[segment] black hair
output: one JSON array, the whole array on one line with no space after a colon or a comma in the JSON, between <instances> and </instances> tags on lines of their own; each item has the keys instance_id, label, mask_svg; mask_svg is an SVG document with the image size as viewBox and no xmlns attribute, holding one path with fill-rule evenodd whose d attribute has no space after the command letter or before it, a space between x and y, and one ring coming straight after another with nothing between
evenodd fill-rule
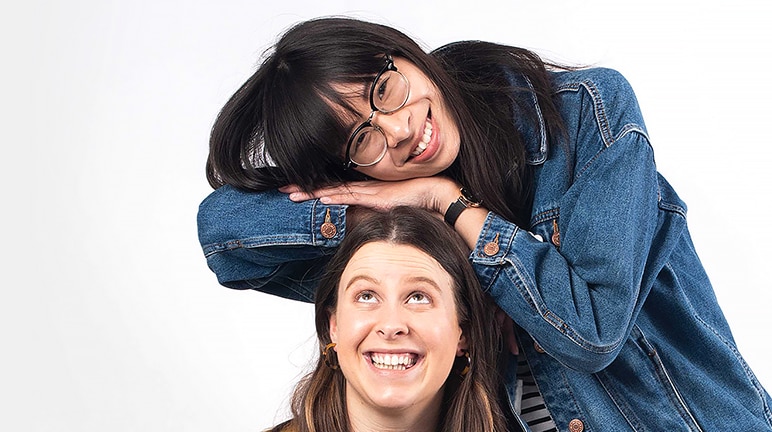
<instances>
[{"instance_id":1,"label":"black hair","mask_svg":"<svg viewBox=\"0 0 772 432\"><path fill-rule=\"evenodd\" d=\"M226 103L213 126L206 170L209 183L214 189L226 183L244 189L262 191L293 183L305 190L367 177L357 171L344 169L342 150L350 132L349 126L334 107L342 107L354 115L354 110L335 89L341 84L368 84L382 67L385 54L405 58L417 66L438 88L459 131L461 143L458 159L444 173L460 183L485 202L487 208L522 226L527 226L532 202L532 172L527 162L521 127L540 121L533 107L522 103L535 94L550 139L561 129L562 122L552 99L548 66L536 54L524 49L476 41L451 44L429 54L407 35L391 27L349 18L317 18L299 23L284 34L256 71ZM525 77L513 82L512 76Z\"/></svg>"}]
</instances>

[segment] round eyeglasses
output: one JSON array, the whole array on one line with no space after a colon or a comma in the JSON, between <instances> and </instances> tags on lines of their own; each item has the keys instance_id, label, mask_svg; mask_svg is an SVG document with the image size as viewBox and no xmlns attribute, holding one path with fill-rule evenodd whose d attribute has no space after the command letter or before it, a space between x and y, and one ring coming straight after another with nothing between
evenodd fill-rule
<instances>
[{"instance_id":1,"label":"round eyeglasses","mask_svg":"<svg viewBox=\"0 0 772 432\"><path fill-rule=\"evenodd\" d=\"M383 131L372 122L375 112L386 114L392 113L402 108L406 103L409 97L409 83L406 77L398 71L391 56L385 55L386 64L376 76L370 88L369 97L371 112L367 120L356 128L347 143L345 164L346 168L373 166L382 160L387 150L387 138Z\"/></svg>"}]
</instances>

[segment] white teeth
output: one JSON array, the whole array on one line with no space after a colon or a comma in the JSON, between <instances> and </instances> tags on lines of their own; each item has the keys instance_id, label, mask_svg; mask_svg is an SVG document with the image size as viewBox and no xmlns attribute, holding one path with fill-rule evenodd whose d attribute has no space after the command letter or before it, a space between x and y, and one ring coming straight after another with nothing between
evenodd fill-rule
<instances>
[{"instance_id":1,"label":"white teeth","mask_svg":"<svg viewBox=\"0 0 772 432\"><path fill-rule=\"evenodd\" d=\"M415 364L416 361L414 356L410 354L387 354L371 353L371 359L374 366L379 369L398 370L405 370Z\"/></svg>"},{"instance_id":2,"label":"white teeth","mask_svg":"<svg viewBox=\"0 0 772 432\"><path fill-rule=\"evenodd\" d=\"M424 134L421 140L418 145L411 154L411 156L417 156L423 153L432 137L433 128L431 123L428 119L425 123L425 127Z\"/></svg>"}]
</instances>

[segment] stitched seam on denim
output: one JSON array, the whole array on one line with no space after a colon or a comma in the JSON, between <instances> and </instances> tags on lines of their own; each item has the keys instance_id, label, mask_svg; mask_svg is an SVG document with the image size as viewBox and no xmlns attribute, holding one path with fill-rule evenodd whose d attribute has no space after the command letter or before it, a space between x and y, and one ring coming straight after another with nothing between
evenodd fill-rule
<instances>
[{"instance_id":1,"label":"stitched seam on denim","mask_svg":"<svg viewBox=\"0 0 772 432\"><path fill-rule=\"evenodd\" d=\"M658 203L658 206L661 210L677 214L686 219L686 211L683 207L679 206L666 202L664 202L660 199Z\"/></svg>"},{"instance_id":2,"label":"stitched seam on denim","mask_svg":"<svg viewBox=\"0 0 772 432\"><path fill-rule=\"evenodd\" d=\"M543 211L533 216L531 220L531 228L541 223L554 219L559 218L560 212L560 208L558 207L549 210Z\"/></svg>"},{"instance_id":3,"label":"stitched seam on denim","mask_svg":"<svg viewBox=\"0 0 772 432\"><path fill-rule=\"evenodd\" d=\"M650 140L645 130L640 126L635 123L627 123L622 127L614 140L614 142L619 140L629 133L637 132L641 134L646 140L651 148Z\"/></svg>"},{"instance_id":4,"label":"stitched seam on denim","mask_svg":"<svg viewBox=\"0 0 772 432\"><path fill-rule=\"evenodd\" d=\"M585 80L580 82L572 83L568 85L559 86L556 90L555 94L566 90L577 91L581 88L583 88L588 92L593 104L593 109L598 127L605 147L609 147L614 142L614 138L611 133L601 96L599 91L593 82L589 80Z\"/></svg>"},{"instance_id":5,"label":"stitched seam on denim","mask_svg":"<svg viewBox=\"0 0 772 432\"><path fill-rule=\"evenodd\" d=\"M489 293L499 276L501 271L501 266L495 266L492 274L486 286L482 287L484 293ZM493 221L489 214L483 227L481 232L480 239L486 239ZM483 260L479 261L480 265L485 265L488 269L492 268L490 260ZM470 254L470 259L473 264L478 262L475 258L475 254L473 250ZM478 253L477 256L483 256Z\"/></svg>"},{"instance_id":6,"label":"stitched seam on denim","mask_svg":"<svg viewBox=\"0 0 772 432\"><path fill-rule=\"evenodd\" d=\"M607 354L616 350L624 340L623 338L605 345L600 345L594 344L583 338L571 327L550 310L547 310L550 316L554 317L554 326L570 340L574 342L578 346L590 352L597 354ZM545 316L545 320L549 317Z\"/></svg>"},{"instance_id":7,"label":"stitched seam on denim","mask_svg":"<svg viewBox=\"0 0 772 432\"><path fill-rule=\"evenodd\" d=\"M620 344L620 340L607 345L598 345L591 343L582 337L549 308L545 304L535 292L535 282L529 278L527 274L520 271L521 264L515 256L505 258L516 277L509 276L509 278L519 290L522 287L526 292L521 292L531 305L542 318L547 323L557 330L582 349L595 354L607 354L617 349Z\"/></svg>"},{"instance_id":8,"label":"stitched seam on denim","mask_svg":"<svg viewBox=\"0 0 772 432\"><path fill-rule=\"evenodd\" d=\"M620 344L624 342L624 337L607 345L598 345L591 343L583 338L557 315L549 309L543 301L537 301L538 296L532 287L536 286L535 282L531 280L527 273L521 271L522 264L516 256L507 254L504 259L515 274L515 277L509 276L510 281L512 281L516 287L520 289L520 284L525 291L520 294L529 300L529 304L539 313L543 320L559 331L578 346L590 352L598 354L607 354L617 349ZM514 234L511 240L514 241ZM515 233L519 230L517 227ZM492 279L490 286L493 284Z\"/></svg>"},{"instance_id":9,"label":"stitched seam on denim","mask_svg":"<svg viewBox=\"0 0 772 432\"><path fill-rule=\"evenodd\" d=\"M206 257L210 256L214 254L233 250L243 248L247 249L252 248L272 246L306 246L311 245L306 236L294 236L279 235L275 236L264 236L253 238L238 240L231 240L224 242L205 245L202 248Z\"/></svg>"},{"instance_id":10,"label":"stitched seam on denim","mask_svg":"<svg viewBox=\"0 0 772 432\"><path fill-rule=\"evenodd\" d=\"M309 220L310 226L306 227L311 234L312 240L312 244L315 245L317 244L317 235L321 235L315 232L319 201L315 200L311 208L311 216ZM321 226L321 223L318 225Z\"/></svg>"},{"instance_id":11,"label":"stitched seam on denim","mask_svg":"<svg viewBox=\"0 0 772 432\"><path fill-rule=\"evenodd\" d=\"M745 360L733 344L725 338L708 323L702 319L696 312L694 315L695 319L699 322L715 335L730 350L745 372L746 378L750 381L757 393L765 412L769 426L772 426L772 413L769 406L767 404L763 389L755 374L754 374Z\"/></svg>"},{"instance_id":12,"label":"stitched seam on denim","mask_svg":"<svg viewBox=\"0 0 772 432\"><path fill-rule=\"evenodd\" d=\"M591 159L587 161L581 169L577 171L574 177L574 183L584 174L605 151L609 149L610 146L606 146L595 154ZM624 128L626 129L624 134L620 135L618 139L613 142L616 142L621 138L629 133L634 132L640 133L646 138L648 143L648 137L633 124L629 124ZM629 128L627 126L631 126Z\"/></svg>"},{"instance_id":13,"label":"stitched seam on denim","mask_svg":"<svg viewBox=\"0 0 772 432\"><path fill-rule=\"evenodd\" d=\"M295 299L302 300L313 303L314 299L310 297L304 292L297 290L293 286L288 284L280 283L281 287L292 292L296 295ZM244 280L244 283L253 289L259 289L265 285L265 283L257 284L252 283L251 280ZM278 282L274 280L271 282L275 284ZM278 267L276 271L272 273L274 274L278 271ZM271 276L268 276L269 279Z\"/></svg>"},{"instance_id":14,"label":"stitched seam on denim","mask_svg":"<svg viewBox=\"0 0 772 432\"><path fill-rule=\"evenodd\" d=\"M528 283L518 269L519 260L514 257L506 258L506 260L509 265L504 269L507 277L514 286L519 292L520 295L525 299L529 306L542 316L542 311L531 290ZM510 273L510 269L514 274L514 278Z\"/></svg>"},{"instance_id":15,"label":"stitched seam on denim","mask_svg":"<svg viewBox=\"0 0 772 432\"><path fill-rule=\"evenodd\" d=\"M499 238L499 242L500 250L504 252L499 258L490 257L486 255L482 251L484 247L477 244L474 250L471 252L470 257L473 263L478 263L488 265L502 265L505 261L505 256L512 248L517 232L521 230L518 226L514 225L512 232L505 243L503 236ZM486 238L489 238L492 230L493 218L490 212L478 238L478 243L484 242Z\"/></svg>"},{"instance_id":16,"label":"stitched seam on denim","mask_svg":"<svg viewBox=\"0 0 772 432\"><path fill-rule=\"evenodd\" d=\"M692 423L689 427L694 426L698 432L703 432L703 430L697 422L695 418L675 384L665 366L663 361L655 347L649 342L642 330L638 328L640 336L637 342L644 345L658 378L671 392L666 393L674 407L679 413L684 421Z\"/></svg>"},{"instance_id":17,"label":"stitched seam on denim","mask_svg":"<svg viewBox=\"0 0 772 432\"><path fill-rule=\"evenodd\" d=\"M574 394L573 389L565 374L562 370L559 370L563 383L563 387L567 390L571 397L575 411L578 415L578 417L583 419L587 419L587 417L579 404L576 403L576 397ZM568 423L565 423L565 430L568 430ZM553 416L553 420L557 425L557 422ZM588 432L591 430L587 427ZM548 411L550 411L548 406ZM585 423L585 427L587 426ZM546 406L546 399L545 404Z\"/></svg>"},{"instance_id":18,"label":"stitched seam on denim","mask_svg":"<svg viewBox=\"0 0 772 432\"><path fill-rule=\"evenodd\" d=\"M640 419L635 414L634 410L626 403L624 403L624 407L619 404L624 400L614 395L620 394L614 389L610 388L602 377L609 375L604 370L595 374L594 375L597 380L609 396L611 400L634 431L639 432L646 432L647 430ZM634 418L629 417L628 414L634 416Z\"/></svg>"}]
</instances>

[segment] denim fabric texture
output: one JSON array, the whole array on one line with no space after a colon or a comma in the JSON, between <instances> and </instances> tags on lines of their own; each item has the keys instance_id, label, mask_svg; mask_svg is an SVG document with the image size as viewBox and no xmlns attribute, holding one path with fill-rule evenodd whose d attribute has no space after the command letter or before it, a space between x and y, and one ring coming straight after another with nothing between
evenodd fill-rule
<instances>
[{"instance_id":1,"label":"denim fabric texture","mask_svg":"<svg viewBox=\"0 0 772 432\"><path fill-rule=\"evenodd\" d=\"M687 229L686 206L656 169L653 153L633 90L623 76L610 69L597 68L553 73L554 96L565 122L568 140L548 146L543 124L520 127L535 169L535 196L530 225L526 230L490 212L470 258L484 288L517 323L519 341L558 430L609 431L772 431L772 401L738 351L707 276L696 253ZM312 301L315 284L325 262L345 234L345 206L325 206L317 201L294 203L278 192L249 193L224 185L204 200L198 213L199 237L209 266L224 286L240 289L255 289L295 300ZM328 208L338 232L329 240L319 233ZM498 251L490 256L486 244L498 243ZM528 85L521 77L511 75L512 83ZM510 379L508 391L514 396L516 382Z\"/></svg>"}]
</instances>

